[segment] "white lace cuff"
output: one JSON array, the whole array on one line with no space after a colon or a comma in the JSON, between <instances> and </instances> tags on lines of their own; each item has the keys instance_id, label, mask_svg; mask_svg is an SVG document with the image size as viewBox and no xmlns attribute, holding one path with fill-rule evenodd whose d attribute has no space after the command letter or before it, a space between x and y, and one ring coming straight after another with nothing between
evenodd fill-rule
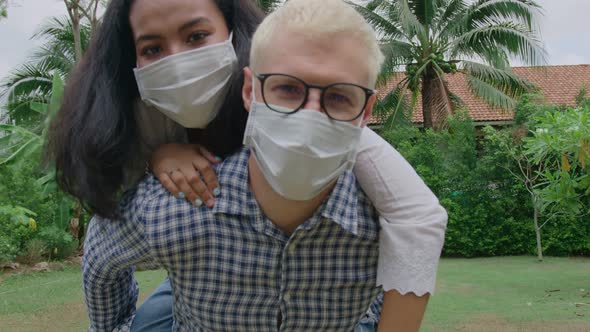
<instances>
[{"instance_id":1,"label":"white lace cuff","mask_svg":"<svg viewBox=\"0 0 590 332\"><path fill-rule=\"evenodd\" d=\"M424 224L392 224L380 217L381 228L380 239L380 249L377 279L377 286L382 286L385 291L394 289L403 295L411 292L421 297L427 293L434 294L437 268L444 239L444 224L437 220Z\"/></svg>"}]
</instances>

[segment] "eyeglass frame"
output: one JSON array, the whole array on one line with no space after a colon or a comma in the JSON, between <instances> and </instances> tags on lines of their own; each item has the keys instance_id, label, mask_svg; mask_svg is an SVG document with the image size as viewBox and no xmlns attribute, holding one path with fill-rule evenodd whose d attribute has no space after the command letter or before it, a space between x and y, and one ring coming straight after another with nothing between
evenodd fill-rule
<instances>
[{"instance_id":1,"label":"eyeglass frame","mask_svg":"<svg viewBox=\"0 0 590 332\"><path fill-rule=\"evenodd\" d=\"M352 83L344 82L338 82L323 86L319 85L309 84L300 78L295 76L281 73L267 73L263 74L253 73L257 77L261 84L261 92L262 98L266 106L273 111L283 114L289 115L297 112L302 109L307 102L309 97L309 92L310 88L321 90L320 99L320 107L329 118L335 121L342 121L347 122L356 120L363 114L368 103L369 98L376 93L376 90L367 88L363 86ZM275 110L272 106L268 104L264 95L264 83L269 77L274 75L279 75L289 77L301 82L305 87L305 96L301 105L290 112L283 112ZM361 88L365 93L365 100L363 105L358 114L354 118L346 120L337 119L331 116L324 105L324 91L336 85L347 85Z\"/></svg>"}]
</instances>

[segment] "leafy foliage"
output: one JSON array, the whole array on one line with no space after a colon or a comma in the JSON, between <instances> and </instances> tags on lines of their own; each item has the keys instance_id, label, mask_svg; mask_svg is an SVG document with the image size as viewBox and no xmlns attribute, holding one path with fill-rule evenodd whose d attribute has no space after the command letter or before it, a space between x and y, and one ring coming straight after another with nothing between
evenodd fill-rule
<instances>
[{"instance_id":1,"label":"leafy foliage","mask_svg":"<svg viewBox=\"0 0 590 332\"><path fill-rule=\"evenodd\" d=\"M52 89L49 98L49 103L30 102L30 108L34 110L41 117L42 121L35 126L31 127L15 124L0 124L0 133L4 133L0 138L0 165L10 163L20 164L21 163L30 162L32 156L40 154L45 142L48 125L51 119L56 113L60 106L63 93L64 84L59 75L55 74L51 85Z\"/></svg>"},{"instance_id":2,"label":"leafy foliage","mask_svg":"<svg viewBox=\"0 0 590 332\"><path fill-rule=\"evenodd\" d=\"M535 163L546 163L549 167L541 174L542 182L535 188L543 201L543 210L550 215L559 214L566 214L571 216L590 215L590 205L588 204L590 196L590 106L560 110L548 111L534 118L537 123L533 136L526 139L525 144L526 151Z\"/></svg>"},{"instance_id":3,"label":"leafy foliage","mask_svg":"<svg viewBox=\"0 0 590 332\"><path fill-rule=\"evenodd\" d=\"M449 218L443 255L465 257L534 254L535 250L535 233L533 223L533 204L530 196L522 182L513 175L520 171L511 149L516 148L524 150L524 141L529 132L521 124L503 129L486 128L477 131L465 113L459 112L449 118L447 128L437 132L429 129L423 130L407 125L383 132L382 136L391 143L414 167L422 178L438 197L448 212ZM544 251L549 255L590 254L590 235L586 221L590 219L587 215L581 219L569 217L552 219L544 228ZM532 109L545 110L549 108L533 105L534 96L529 96L517 109L517 114L521 112L528 113L529 117L522 115L522 123L536 114Z\"/></svg>"},{"instance_id":4,"label":"leafy foliage","mask_svg":"<svg viewBox=\"0 0 590 332\"><path fill-rule=\"evenodd\" d=\"M36 222L32 217L36 216L35 213L25 208L18 206L0 206L0 263L2 263L13 260L24 246L32 237L36 227Z\"/></svg>"},{"instance_id":5,"label":"leafy foliage","mask_svg":"<svg viewBox=\"0 0 590 332\"><path fill-rule=\"evenodd\" d=\"M41 103L32 103L30 107L43 116L43 122L33 129L29 129L23 126L10 124L0 125L0 131L4 131L4 136L0 138L0 202L11 202L11 206L0 206L0 226L7 234L11 234L10 239L4 239L6 253L0 255L7 257L23 254L34 247L42 251L40 255L51 258L62 257L73 251L77 244L68 232L70 218L72 214L73 200L58 191L55 180L55 171L51 168L40 171L42 149L45 143L47 124L59 108L63 91L63 83L57 72L53 78L52 90L49 104ZM35 246L29 245L35 241L42 244Z\"/></svg>"},{"instance_id":6,"label":"leafy foliage","mask_svg":"<svg viewBox=\"0 0 590 332\"><path fill-rule=\"evenodd\" d=\"M44 245L45 250L42 255L49 258L55 257L52 252L55 248L64 253L70 252L77 244L67 232L71 212L74 202L63 194L55 190L48 192L35 180L43 176L36 166L38 163L29 163L17 165L6 165L0 166L0 202L10 202L10 205L0 205L0 259L11 260L15 257L25 254L28 244L34 240L40 240ZM31 160L39 159L39 155L31 156ZM56 237L63 241L55 241Z\"/></svg>"}]
</instances>

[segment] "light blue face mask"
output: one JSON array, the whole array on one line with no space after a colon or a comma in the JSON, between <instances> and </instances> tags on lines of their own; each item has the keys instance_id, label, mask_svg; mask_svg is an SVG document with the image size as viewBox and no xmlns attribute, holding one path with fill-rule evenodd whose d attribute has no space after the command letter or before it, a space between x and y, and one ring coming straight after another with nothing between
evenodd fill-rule
<instances>
[{"instance_id":1,"label":"light blue face mask","mask_svg":"<svg viewBox=\"0 0 590 332\"><path fill-rule=\"evenodd\" d=\"M216 116L228 91L229 85L237 63L237 57L231 42L232 34L230 33L229 39L220 43L168 56L144 67L134 69L137 84L142 99L146 104L154 107L177 123L187 128L205 128Z\"/></svg>"}]
</instances>

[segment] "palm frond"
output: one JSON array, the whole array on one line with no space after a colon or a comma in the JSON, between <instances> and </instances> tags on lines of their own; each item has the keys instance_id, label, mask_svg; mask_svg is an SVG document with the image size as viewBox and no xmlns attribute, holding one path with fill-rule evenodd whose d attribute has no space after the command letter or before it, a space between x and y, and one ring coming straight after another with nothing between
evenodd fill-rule
<instances>
[{"instance_id":1,"label":"palm frond","mask_svg":"<svg viewBox=\"0 0 590 332\"><path fill-rule=\"evenodd\" d=\"M470 61L463 61L462 64L464 69L468 74L477 78L493 86L512 98L514 98L526 93L529 93L535 90L535 86L529 81L514 74L508 69L499 69L486 65Z\"/></svg>"},{"instance_id":2,"label":"palm frond","mask_svg":"<svg viewBox=\"0 0 590 332\"><path fill-rule=\"evenodd\" d=\"M379 10L379 6L381 6L383 1L382 0L375 6L366 7L352 2L347 2L350 4L358 11L373 28L377 32L381 38L394 39L400 39L404 38L403 31L397 26L395 21L390 21L383 16Z\"/></svg>"},{"instance_id":3,"label":"palm frond","mask_svg":"<svg viewBox=\"0 0 590 332\"><path fill-rule=\"evenodd\" d=\"M383 6L384 2L387 2L387 0L372 0L368 2L364 7L368 8L367 9L372 11L382 6ZM357 5L356 3L350 2L348 2L355 6Z\"/></svg>"},{"instance_id":4,"label":"palm frond","mask_svg":"<svg viewBox=\"0 0 590 332\"><path fill-rule=\"evenodd\" d=\"M405 85L401 82L393 90L375 104L374 113L377 118L385 120L383 122L386 129L390 129L401 124L411 124L413 106L407 99Z\"/></svg>"},{"instance_id":5,"label":"palm frond","mask_svg":"<svg viewBox=\"0 0 590 332\"><path fill-rule=\"evenodd\" d=\"M457 54L457 53L473 51L486 52L495 52L496 49L504 50L508 55L516 58L527 64L538 65L546 62L546 53L540 40L533 34L520 24L509 22L505 22L497 24L478 27L463 34L453 41L451 48L451 52Z\"/></svg>"},{"instance_id":6,"label":"palm frond","mask_svg":"<svg viewBox=\"0 0 590 332\"><path fill-rule=\"evenodd\" d=\"M75 57L75 51L71 48L69 46L56 44L57 45L48 45L42 46L32 54L31 59L41 67L50 68L58 71L60 75L65 77L72 69L75 65L76 62Z\"/></svg>"},{"instance_id":7,"label":"palm frond","mask_svg":"<svg viewBox=\"0 0 590 332\"><path fill-rule=\"evenodd\" d=\"M438 8L438 4L436 0L408 0L408 6L413 13L421 24L427 26L431 25L436 13Z\"/></svg>"},{"instance_id":8,"label":"palm frond","mask_svg":"<svg viewBox=\"0 0 590 332\"><path fill-rule=\"evenodd\" d=\"M460 96L456 94L451 91L449 91L449 97L453 105L453 109L455 110L464 108L466 104L465 103L465 102Z\"/></svg>"},{"instance_id":9,"label":"palm frond","mask_svg":"<svg viewBox=\"0 0 590 332\"><path fill-rule=\"evenodd\" d=\"M480 0L473 4L468 11L468 19L473 27L477 26L504 22L508 21L515 22L519 22L523 24L530 30L536 28L534 24L536 16L540 14L540 7L535 1L529 0Z\"/></svg>"},{"instance_id":10,"label":"palm frond","mask_svg":"<svg viewBox=\"0 0 590 332\"><path fill-rule=\"evenodd\" d=\"M400 70L402 66L412 61L413 57L411 44L401 41L395 40L391 40L381 46L385 59L380 71L377 84L384 84L395 74Z\"/></svg>"},{"instance_id":11,"label":"palm frond","mask_svg":"<svg viewBox=\"0 0 590 332\"><path fill-rule=\"evenodd\" d=\"M6 164L18 160L23 160L27 157L37 152L41 149L42 143L41 136L20 126L5 124L0 124L0 132L4 132L6 136L2 139L8 144L3 144L4 149L0 151L0 165Z\"/></svg>"},{"instance_id":12,"label":"palm frond","mask_svg":"<svg viewBox=\"0 0 590 332\"><path fill-rule=\"evenodd\" d=\"M444 6L439 7L443 10L439 20L442 24L450 21L456 21L456 18L464 14L467 8L465 0L451 0Z\"/></svg>"},{"instance_id":13,"label":"palm frond","mask_svg":"<svg viewBox=\"0 0 590 332\"><path fill-rule=\"evenodd\" d=\"M398 19L400 24L404 31L406 36L414 36L424 45L429 43L429 33L428 28L423 25L412 11L409 5L408 0L398 0L399 8L397 9L399 12L395 18ZM395 8L393 5L391 9Z\"/></svg>"},{"instance_id":14,"label":"palm frond","mask_svg":"<svg viewBox=\"0 0 590 332\"><path fill-rule=\"evenodd\" d=\"M0 93L0 97L5 97L6 103L3 107L12 120L16 121L20 125L28 127L37 124L42 117L29 106L33 101L42 102L47 101L52 86L50 69L29 64L25 64L10 73L10 75L2 85L3 90Z\"/></svg>"},{"instance_id":15,"label":"palm frond","mask_svg":"<svg viewBox=\"0 0 590 332\"><path fill-rule=\"evenodd\" d=\"M74 37L74 31L71 22L68 17L54 17L45 22L37 31L32 38L37 39L43 39L48 41L44 44L44 48L49 49L59 48L66 51L69 54L75 54ZM92 27L87 23L80 23L80 39L82 50L86 50L89 44Z\"/></svg>"},{"instance_id":16,"label":"palm frond","mask_svg":"<svg viewBox=\"0 0 590 332\"><path fill-rule=\"evenodd\" d=\"M467 75L467 79L468 85L472 93L478 97L482 99L492 107L497 108L504 110L512 110L516 106L516 102L509 96L505 94L491 84L484 81L472 75Z\"/></svg>"},{"instance_id":17,"label":"palm frond","mask_svg":"<svg viewBox=\"0 0 590 332\"><path fill-rule=\"evenodd\" d=\"M51 86L51 74L47 68L42 68L28 64L25 64L11 72L9 76L2 85L3 90L0 92L0 96L8 95L9 99L12 96L28 95L36 91L40 91L43 93L49 93Z\"/></svg>"},{"instance_id":18,"label":"palm frond","mask_svg":"<svg viewBox=\"0 0 590 332\"><path fill-rule=\"evenodd\" d=\"M460 30L459 27L463 27L462 23L466 20L464 17L468 7L464 0L450 0L445 9L443 13L437 18L435 27L434 32L437 38L444 38L449 39L449 36L456 35L455 31Z\"/></svg>"},{"instance_id":19,"label":"palm frond","mask_svg":"<svg viewBox=\"0 0 590 332\"><path fill-rule=\"evenodd\" d=\"M38 94L34 94L28 95L21 95L10 98L6 106L7 113L14 122L19 125L30 129L36 132L39 125L39 121L43 119L45 115L40 113L33 107L34 103L41 103L46 101L50 98L46 95Z\"/></svg>"},{"instance_id":20,"label":"palm frond","mask_svg":"<svg viewBox=\"0 0 590 332\"><path fill-rule=\"evenodd\" d=\"M62 16L58 17L52 17L43 22L30 39L38 39L47 38L59 40L69 40L73 41L73 35L69 18L66 16Z\"/></svg>"}]
</instances>

